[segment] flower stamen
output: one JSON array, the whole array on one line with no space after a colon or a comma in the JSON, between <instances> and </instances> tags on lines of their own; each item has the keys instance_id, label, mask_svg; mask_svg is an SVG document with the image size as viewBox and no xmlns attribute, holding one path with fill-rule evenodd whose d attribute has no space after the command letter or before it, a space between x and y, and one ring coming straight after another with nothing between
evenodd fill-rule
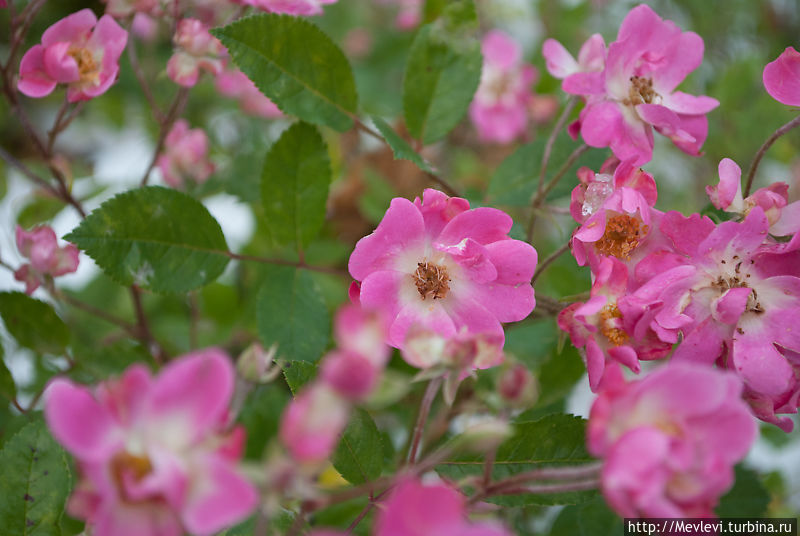
<instances>
[{"instance_id":1,"label":"flower stamen","mask_svg":"<svg viewBox=\"0 0 800 536\"><path fill-rule=\"evenodd\" d=\"M442 299L446 297L449 291L449 284L450 280L446 267L432 263L426 262L418 262L418 267L413 275L416 287L423 301L430 296L433 299Z\"/></svg>"},{"instance_id":2,"label":"flower stamen","mask_svg":"<svg viewBox=\"0 0 800 536\"><path fill-rule=\"evenodd\" d=\"M649 226L641 224L641 220L625 214L613 216L607 220L606 226L604 235L595 243L595 248L599 253L616 257L622 260L630 260L631 255L644 237L649 231Z\"/></svg>"}]
</instances>

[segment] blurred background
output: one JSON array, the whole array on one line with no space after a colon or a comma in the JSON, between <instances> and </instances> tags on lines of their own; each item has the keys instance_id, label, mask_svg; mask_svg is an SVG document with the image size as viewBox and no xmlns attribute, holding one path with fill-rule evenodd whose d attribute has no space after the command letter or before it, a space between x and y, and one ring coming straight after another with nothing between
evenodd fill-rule
<instances>
[{"instance_id":1,"label":"blurred background","mask_svg":"<svg viewBox=\"0 0 800 536\"><path fill-rule=\"evenodd\" d=\"M789 46L800 47L800 5L796 0L646 1L661 16L701 35L706 45L704 62L680 87L688 93L710 95L721 103L709 116L709 135L700 159L679 152L667 139L657 135L653 161L645 166L659 185L658 209L689 213L709 209L704 186L717 183L717 163L727 156L746 169L763 140L798 113L769 98L761 82L762 67ZM547 73L541 53L543 39L555 37L574 55L589 35L600 32L609 44L628 10L640 2L605 0L477 0L482 33L494 28L505 30L523 46L526 60L538 68L534 119L525 140L509 145L482 144L467 117L445 140L422 150L425 157L475 205L490 204L508 211L518 223L512 236L524 238L519 222L526 222L528 199L538 177L539 162L512 161L519 168L513 185L494 178L499 166L523 144L545 140L565 99L558 81ZM218 169L205 184L188 187L188 192L202 200L222 226L231 251L264 256L293 256L271 243L260 208L260 182L265 152L291 122L285 119L268 120L245 115L235 101L219 95L209 77L192 89L184 115L192 128L204 128L211 141L211 157ZM101 97L89 102L55 147L75 194L89 211L117 193L137 186L151 159L159 131L124 53L118 83ZM432 184L412 163L394 160L389 149L353 130L343 135L322 129L330 150L334 171L325 230L306 252L307 263L344 267L355 242L376 227L393 196L415 197ZM341 46L353 65L363 113L382 116L402 133L402 73L415 29L397 27L397 3L386 0L340 0L312 19ZM232 262L221 279L186 298L145 294L145 304L156 338L175 354L195 346L222 345L234 356L255 339L254 292L265 274L261 267ZM508 329L507 350L539 373L541 397L531 416L563 408L585 416L591 399L580 357L568 344L563 348L553 317L534 317ZM0 159L0 258L16 267L21 261L14 243L14 228L49 223L61 237L79 223L76 212L42 192ZM800 508L800 431L787 436L774 427L762 425L763 434L746 463L764 474L770 495L769 515L796 515ZM121 341L114 327L74 309L67 310L75 352L87 356L79 376L88 382L116 371L132 360L145 358L141 349ZM127 291L111 281L83 254L78 272L59 279L59 285L81 300L124 316L133 317ZM571 172L548 199L548 211L540 215L533 242L541 260L566 242L575 224L564 210L577 179ZM152 40L134 40L140 64L151 80L155 99L165 108L178 90L164 71L172 50L168 27L162 25ZM800 131L781 138L770 150L760 168L756 188L778 180L790 183L790 202L800 198ZM60 359L16 348L12 339L2 332L6 360L24 399L65 363ZM590 285L588 270L577 267L571 257L564 254L536 284L537 294L559 300L587 292ZM5 101L0 101L0 146L35 170L45 170ZM50 0L35 19L24 50L38 42L43 31L58 19L87 6L102 15L103 3L74 0ZM64 96L58 90L46 99L21 99L41 134L51 126ZM346 299L348 281L336 275L312 274L331 312ZM8 11L0 8L0 61L8 56ZM557 167L577 144L561 134L551 165ZM0 290L22 290L10 272L0 269ZM592 151L579 162L597 169L609 153ZM11 411L0 409L0 439L6 433ZM521 527L542 512L519 513ZM396 358L392 363L398 375L411 374ZM40 289L34 296L50 301L48 294ZM155 174L151 183L164 184Z\"/></svg>"}]
</instances>

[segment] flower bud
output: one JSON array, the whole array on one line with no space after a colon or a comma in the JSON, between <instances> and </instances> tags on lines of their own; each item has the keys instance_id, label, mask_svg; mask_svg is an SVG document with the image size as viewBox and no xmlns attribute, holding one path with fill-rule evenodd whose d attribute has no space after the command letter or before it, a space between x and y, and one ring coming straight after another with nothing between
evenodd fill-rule
<instances>
[{"instance_id":1,"label":"flower bud","mask_svg":"<svg viewBox=\"0 0 800 536\"><path fill-rule=\"evenodd\" d=\"M370 394L374 389L378 381L380 371L370 360L356 352L344 350L331 352L323 360L321 374L321 380L344 398L356 401L361 400Z\"/></svg>"},{"instance_id":2,"label":"flower bud","mask_svg":"<svg viewBox=\"0 0 800 536\"><path fill-rule=\"evenodd\" d=\"M275 344L265 351L259 343L254 343L245 350L239 357L237 361L237 373L244 379L253 383L267 383L273 380L280 371L280 368L274 366L274 359L277 348Z\"/></svg>"},{"instance_id":3,"label":"flower bud","mask_svg":"<svg viewBox=\"0 0 800 536\"><path fill-rule=\"evenodd\" d=\"M538 397L538 386L535 378L529 370L522 363L518 363L506 368L501 373L497 382L497 389L503 400L509 406L516 409L525 409L533 406Z\"/></svg>"}]
</instances>

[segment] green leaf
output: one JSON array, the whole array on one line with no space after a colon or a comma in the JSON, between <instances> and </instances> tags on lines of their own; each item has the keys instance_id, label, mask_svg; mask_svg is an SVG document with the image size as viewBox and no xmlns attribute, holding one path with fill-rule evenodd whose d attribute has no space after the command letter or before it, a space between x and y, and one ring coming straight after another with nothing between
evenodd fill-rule
<instances>
[{"instance_id":1,"label":"green leaf","mask_svg":"<svg viewBox=\"0 0 800 536\"><path fill-rule=\"evenodd\" d=\"M33 350L40 353L63 354L70 339L70 331L49 304L32 298L21 292L1 292L0 297L0 314L8 331L16 340L19 345Z\"/></svg>"},{"instance_id":2,"label":"green leaf","mask_svg":"<svg viewBox=\"0 0 800 536\"><path fill-rule=\"evenodd\" d=\"M493 479L498 480L523 472L542 467L555 466L578 465L593 461L585 447L585 419L565 414L552 414L535 421L514 423L514 434L499 447L493 467ZM596 495L595 491L537 494L526 494L492 497L486 500L505 506L572 504L576 504L587 501ZM436 470L452 480L482 474L484 466L484 456L480 454L465 454L437 466Z\"/></svg>"},{"instance_id":3,"label":"green leaf","mask_svg":"<svg viewBox=\"0 0 800 536\"><path fill-rule=\"evenodd\" d=\"M0 396L4 396L10 400L16 400L16 386L13 378L4 361L4 350L0 339Z\"/></svg>"},{"instance_id":4,"label":"green leaf","mask_svg":"<svg viewBox=\"0 0 800 536\"><path fill-rule=\"evenodd\" d=\"M334 454L332 460L334 468L351 484L362 484L380 476L383 463L384 454L381 435L371 416L365 410L357 408L353 413Z\"/></svg>"},{"instance_id":5,"label":"green leaf","mask_svg":"<svg viewBox=\"0 0 800 536\"><path fill-rule=\"evenodd\" d=\"M227 244L219 224L201 203L185 194L168 188L152 186L125 192L107 201L89 215L81 224L65 237L87 253L113 279L126 286L133 284L159 292L183 293L203 286L215 280L224 270L229 260Z\"/></svg>"},{"instance_id":6,"label":"green leaf","mask_svg":"<svg viewBox=\"0 0 800 536\"><path fill-rule=\"evenodd\" d=\"M526 144L521 146L498 166L490 181L487 192L488 203L510 206L529 206L531 195L536 188L540 171L541 160L544 149L545 141L541 139L535 142Z\"/></svg>"},{"instance_id":7,"label":"green leaf","mask_svg":"<svg viewBox=\"0 0 800 536\"><path fill-rule=\"evenodd\" d=\"M308 361L314 362L319 360L328 343L330 334L330 317L325 303L313 279L307 271L291 267L274 265L265 267L266 277L257 298L256 317L259 336L266 347L278 343L278 356L286 359Z\"/></svg>"},{"instance_id":8,"label":"green leaf","mask_svg":"<svg viewBox=\"0 0 800 536\"><path fill-rule=\"evenodd\" d=\"M416 152L412 148L387 122L377 116L373 116L372 120L378 130L392 150L395 159L404 159L412 162L425 172L433 172L431 166Z\"/></svg>"},{"instance_id":9,"label":"green leaf","mask_svg":"<svg viewBox=\"0 0 800 536\"><path fill-rule=\"evenodd\" d=\"M227 48L234 62L255 84L266 95L283 111L306 121L328 126L339 131L347 131L353 124L351 117L356 111L358 99L352 70L346 57L330 38L313 24L301 17L271 14L262 14L241 19L225 27L212 30L212 34L219 38Z\"/></svg>"},{"instance_id":10,"label":"green leaf","mask_svg":"<svg viewBox=\"0 0 800 536\"><path fill-rule=\"evenodd\" d=\"M262 200L269 230L275 241L281 244L295 243L304 249L316 236L324 223L326 204L331 176L331 168L326 144L314 126L300 122L289 128L272 147L267 155L262 172L261 187Z\"/></svg>"},{"instance_id":11,"label":"green leaf","mask_svg":"<svg viewBox=\"0 0 800 536\"><path fill-rule=\"evenodd\" d=\"M24 228L29 228L41 223L52 220L65 206L62 200L46 195L37 195L33 200L21 210L17 217L17 223Z\"/></svg>"},{"instance_id":12,"label":"green leaf","mask_svg":"<svg viewBox=\"0 0 800 536\"><path fill-rule=\"evenodd\" d=\"M307 383L316 377L318 366L312 362L294 360L286 362L282 365L284 377L293 395L296 395L299 390Z\"/></svg>"},{"instance_id":13,"label":"green leaf","mask_svg":"<svg viewBox=\"0 0 800 536\"><path fill-rule=\"evenodd\" d=\"M0 522L4 536L60 536L59 522L71 484L71 478L64 452L52 438L42 420L37 420L28 424L7 441L0 453Z\"/></svg>"},{"instance_id":14,"label":"green leaf","mask_svg":"<svg viewBox=\"0 0 800 536\"><path fill-rule=\"evenodd\" d=\"M581 536L614 535L623 534L623 520L613 511L607 505L602 497L598 497L579 505L571 505L564 508L556 519L551 529L550 536Z\"/></svg>"},{"instance_id":15,"label":"green leaf","mask_svg":"<svg viewBox=\"0 0 800 536\"><path fill-rule=\"evenodd\" d=\"M265 385L261 385L255 388L248 396L239 415L239 421L247 431L247 440L245 450L245 458L256 460L260 459L269 440L277 436L280 418L284 407L289 398L287 392L283 386L272 383Z\"/></svg>"},{"instance_id":16,"label":"green leaf","mask_svg":"<svg viewBox=\"0 0 800 536\"><path fill-rule=\"evenodd\" d=\"M738 465L735 469L735 481L733 487L721 498L715 513L720 517L764 517L771 499L769 494L762 483L756 472Z\"/></svg>"},{"instance_id":17,"label":"green leaf","mask_svg":"<svg viewBox=\"0 0 800 536\"><path fill-rule=\"evenodd\" d=\"M456 38L445 32L440 24L432 23L420 29L412 45L405 72L403 105L405 120L411 135L428 145L442 138L459 122L466 112L480 81L482 64L480 46L477 40Z\"/></svg>"}]
</instances>

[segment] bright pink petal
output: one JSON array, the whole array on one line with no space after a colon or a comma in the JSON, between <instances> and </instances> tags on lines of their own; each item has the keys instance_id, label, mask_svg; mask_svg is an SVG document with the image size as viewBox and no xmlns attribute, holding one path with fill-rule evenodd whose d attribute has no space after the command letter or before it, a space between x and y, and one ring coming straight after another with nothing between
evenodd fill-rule
<instances>
[{"instance_id":1,"label":"bright pink petal","mask_svg":"<svg viewBox=\"0 0 800 536\"><path fill-rule=\"evenodd\" d=\"M20 92L29 97L36 98L40 98L48 95L55 89L57 82L50 77L45 71L44 60L44 54L45 48L41 45L35 45L23 56L20 66L20 77L18 83L18 88Z\"/></svg>"},{"instance_id":2,"label":"bright pink petal","mask_svg":"<svg viewBox=\"0 0 800 536\"><path fill-rule=\"evenodd\" d=\"M686 361L691 362L702 363L710 365L719 357L723 350L723 345L724 341L719 328L710 316L706 321L703 322L685 336L683 341L676 348L672 358L673 361L678 362Z\"/></svg>"},{"instance_id":3,"label":"bright pink petal","mask_svg":"<svg viewBox=\"0 0 800 536\"><path fill-rule=\"evenodd\" d=\"M787 47L777 59L767 64L763 71L763 83L768 93L777 101L788 106L800 106L800 54L792 47Z\"/></svg>"},{"instance_id":4,"label":"bright pink petal","mask_svg":"<svg viewBox=\"0 0 800 536\"><path fill-rule=\"evenodd\" d=\"M401 299L404 290L410 291L412 300L422 298L413 286L411 281L412 275L396 271L383 270L370 273L360 285L359 301L366 309L383 311L389 319L393 319L405 304Z\"/></svg>"},{"instance_id":5,"label":"bright pink petal","mask_svg":"<svg viewBox=\"0 0 800 536\"><path fill-rule=\"evenodd\" d=\"M103 15L98 21L91 38L89 42L89 46L98 49L102 48L103 52L103 64L106 69L112 65L116 65L126 45L128 37L128 32L123 29L110 15Z\"/></svg>"},{"instance_id":6,"label":"bright pink petal","mask_svg":"<svg viewBox=\"0 0 800 536\"><path fill-rule=\"evenodd\" d=\"M80 79L77 61L67 53L72 43L65 42L61 42L45 48L44 55L44 61L45 69L49 77L60 83L67 83L74 82Z\"/></svg>"},{"instance_id":7,"label":"bright pink petal","mask_svg":"<svg viewBox=\"0 0 800 536\"><path fill-rule=\"evenodd\" d=\"M414 479L410 478L397 485L386 500L381 504L375 526L375 536L412 536L458 534L454 531L465 523L465 499L459 492L445 485L423 485Z\"/></svg>"},{"instance_id":8,"label":"bright pink petal","mask_svg":"<svg viewBox=\"0 0 800 536\"><path fill-rule=\"evenodd\" d=\"M497 270L497 276L496 283L504 285L513 285L528 282L532 279L537 263L537 252L531 245L520 240L502 240L486 245L491 260Z\"/></svg>"},{"instance_id":9,"label":"bright pink petal","mask_svg":"<svg viewBox=\"0 0 800 536\"><path fill-rule=\"evenodd\" d=\"M587 339L584 358L587 371L591 392L597 392L605 369L605 355L593 337Z\"/></svg>"},{"instance_id":10,"label":"bright pink petal","mask_svg":"<svg viewBox=\"0 0 800 536\"><path fill-rule=\"evenodd\" d=\"M534 288L528 283L521 283L517 286L500 284L491 283L474 285L472 291L472 299L481 304L495 316L501 322L514 322L522 320L530 314L535 306Z\"/></svg>"},{"instance_id":11,"label":"bright pink petal","mask_svg":"<svg viewBox=\"0 0 800 536\"><path fill-rule=\"evenodd\" d=\"M449 222L435 241L440 244L451 245L459 244L463 239L470 238L482 244L487 244L498 241L508 239L507 235L513 224L511 217L503 211L487 207L481 207L460 213Z\"/></svg>"},{"instance_id":12,"label":"bright pink petal","mask_svg":"<svg viewBox=\"0 0 800 536\"><path fill-rule=\"evenodd\" d=\"M482 51L484 60L503 70L509 70L516 66L521 60L521 47L512 38L502 31L496 30L492 30L483 38L482 45Z\"/></svg>"},{"instance_id":13,"label":"bright pink petal","mask_svg":"<svg viewBox=\"0 0 800 536\"><path fill-rule=\"evenodd\" d=\"M712 302L711 307L712 316L718 321L726 324L735 325L745 310L749 298L752 292L750 288L743 287L739 288L731 288L724 293L717 299Z\"/></svg>"},{"instance_id":14,"label":"bright pink petal","mask_svg":"<svg viewBox=\"0 0 800 536\"><path fill-rule=\"evenodd\" d=\"M388 344L397 348L402 348L409 330L413 326L418 326L447 338L455 334L458 330L455 320L440 304L432 302L428 306L421 302L408 304L400 310L390 326ZM464 323L464 319L460 320Z\"/></svg>"},{"instance_id":15,"label":"bright pink petal","mask_svg":"<svg viewBox=\"0 0 800 536\"><path fill-rule=\"evenodd\" d=\"M542 49L542 54L546 61L546 67L549 73L556 78L563 79L570 75L579 71L578 64L571 54L559 42L554 39L547 39L544 43Z\"/></svg>"},{"instance_id":16,"label":"bright pink petal","mask_svg":"<svg viewBox=\"0 0 800 536\"><path fill-rule=\"evenodd\" d=\"M741 169L734 161L728 158L725 158L719 162L718 170L720 181L717 187L706 186L706 190L712 203L716 208L724 210L731 206L736 210L743 206L743 202L741 188Z\"/></svg>"},{"instance_id":17,"label":"bright pink petal","mask_svg":"<svg viewBox=\"0 0 800 536\"><path fill-rule=\"evenodd\" d=\"M666 96L664 101L664 105L675 113L691 115L701 115L709 112L719 106L719 101L713 98L706 96L695 96L678 91Z\"/></svg>"},{"instance_id":18,"label":"bright pink petal","mask_svg":"<svg viewBox=\"0 0 800 536\"><path fill-rule=\"evenodd\" d=\"M756 335L747 334L747 335L734 337L732 357L733 366L745 382L747 386L757 392L770 396L779 395L785 392L790 388L794 373L793 369L784 356L779 353L771 341L764 340Z\"/></svg>"},{"instance_id":19,"label":"bright pink petal","mask_svg":"<svg viewBox=\"0 0 800 536\"><path fill-rule=\"evenodd\" d=\"M48 28L42 35L41 42L46 48L59 42L66 42L81 43L88 38L91 31L97 22L97 18L91 9L87 8L70 15L60 20Z\"/></svg>"},{"instance_id":20,"label":"bright pink petal","mask_svg":"<svg viewBox=\"0 0 800 536\"><path fill-rule=\"evenodd\" d=\"M796 201L781 209L780 219L770 226L770 233L779 236L786 236L793 235L799 231L800 231L800 201Z\"/></svg>"}]
</instances>

